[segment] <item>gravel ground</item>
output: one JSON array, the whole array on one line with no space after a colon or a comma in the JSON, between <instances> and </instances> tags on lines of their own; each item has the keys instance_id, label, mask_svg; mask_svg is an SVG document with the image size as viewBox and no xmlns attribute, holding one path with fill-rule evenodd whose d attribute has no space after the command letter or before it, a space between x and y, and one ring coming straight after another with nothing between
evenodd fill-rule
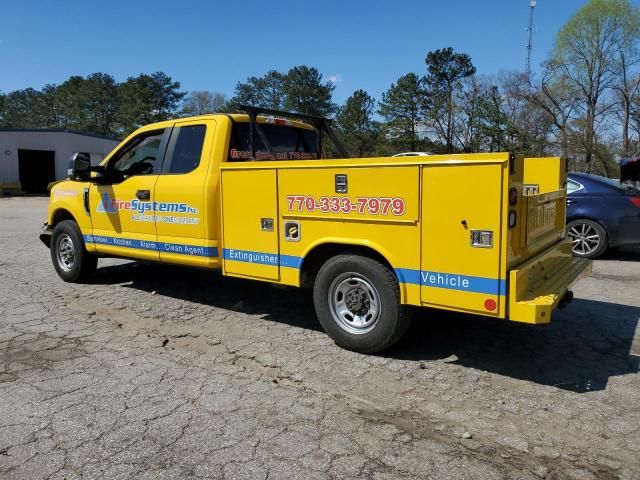
<instances>
[{"instance_id":1,"label":"gravel ground","mask_svg":"<svg viewBox=\"0 0 640 480\"><path fill-rule=\"evenodd\" d=\"M575 285L576 300L547 327L532 327L434 311L421 311L404 341L385 355L365 356L340 349L318 328L309 292L223 277L209 272L104 259L92 284L76 285L62 283L52 268L48 251L36 237L46 211L47 198L0 198L0 479L144 478L317 479L325 478L414 479L640 478L640 379L639 372L640 250L619 251L595 263L593 275Z\"/></svg>"}]
</instances>

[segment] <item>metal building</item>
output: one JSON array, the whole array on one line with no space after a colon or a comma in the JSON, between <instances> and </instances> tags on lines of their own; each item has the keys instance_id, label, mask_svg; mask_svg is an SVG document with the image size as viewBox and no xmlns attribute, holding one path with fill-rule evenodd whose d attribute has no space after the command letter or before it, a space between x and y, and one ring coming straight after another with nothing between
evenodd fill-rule
<instances>
[{"instance_id":1,"label":"metal building","mask_svg":"<svg viewBox=\"0 0 640 480\"><path fill-rule=\"evenodd\" d=\"M0 129L0 194L9 193L46 193L48 183L66 178L70 159L74 152L82 151L90 153L92 164L98 164L118 143L117 139L68 130L52 129Z\"/></svg>"}]
</instances>

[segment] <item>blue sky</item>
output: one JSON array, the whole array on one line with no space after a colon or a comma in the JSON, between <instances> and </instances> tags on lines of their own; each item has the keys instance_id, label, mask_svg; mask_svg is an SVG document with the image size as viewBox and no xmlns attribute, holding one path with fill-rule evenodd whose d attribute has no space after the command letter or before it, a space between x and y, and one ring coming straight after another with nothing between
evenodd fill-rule
<instances>
[{"instance_id":1,"label":"blue sky","mask_svg":"<svg viewBox=\"0 0 640 480\"><path fill-rule=\"evenodd\" d=\"M274 69L284 71L295 65L304 64L317 67L326 78L332 77L336 80L335 100L341 102L357 88L363 88L377 98L401 75L409 72L424 73L426 52L448 46L471 55L479 74L493 74L505 70L524 69L529 0L473 0L313 1L297 0L157 1L111 0L107 2L44 0L6 1L0 9L3 26L0 30L0 90L5 92L28 87L40 88L46 83L61 83L71 75L85 75L98 71L112 74L118 82L142 72L164 71L180 82L184 90L211 90L230 95L237 81ZM556 32L587 0L539 0L535 11L533 67L537 68L551 50Z\"/></svg>"}]
</instances>

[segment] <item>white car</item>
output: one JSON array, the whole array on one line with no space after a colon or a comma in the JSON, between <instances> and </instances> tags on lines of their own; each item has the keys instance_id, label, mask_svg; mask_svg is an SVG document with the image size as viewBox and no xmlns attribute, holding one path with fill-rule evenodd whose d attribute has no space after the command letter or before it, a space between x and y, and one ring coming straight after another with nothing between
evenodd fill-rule
<instances>
[{"instance_id":1,"label":"white car","mask_svg":"<svg viewBox=\"0 0 640 480\"><path fill-rule=\"evenodd\" d=\"M404 153L399 153L392 156L393 157L397 157L416 156L426 156L433 155L433 153L429 152L402 152Z\"/></svg>"}]
</instances>

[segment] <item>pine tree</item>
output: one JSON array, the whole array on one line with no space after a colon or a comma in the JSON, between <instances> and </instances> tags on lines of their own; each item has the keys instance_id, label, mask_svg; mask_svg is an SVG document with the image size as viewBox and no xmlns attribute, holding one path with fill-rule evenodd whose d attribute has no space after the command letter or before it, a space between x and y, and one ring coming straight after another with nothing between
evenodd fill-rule
<instances>
[{"instance_id":1,"label":"pine tree","mask_svg":"<svg viewBox=\"0 0 640 480\"><path fill-rule=\"evenodd\" d=\"M402 148L412 151L418 150L423 143L422 139L421 128L423 124L423 113L427 105L427 98L423 80L413 73L409 73L399 78L383 95L380 104L379 113L386 120L385 131L386 137L392 142Z\"/></svg>"},{"instance_id":2,"label":"pine tree","mask_svg":"<svg viewBox=\"0 0 640 480\"><path fill-rule=\"evenodd\" d=\"M363 157L371 155L376 149L376 145L379 138L379 128L376 122L372 118L376 103L374 98L369 95L363 90L356 90L345 102L345 103L338 111L336 118L337 126L343 142L352 155L359 157Z\"/></svg>"}]
</instances>

